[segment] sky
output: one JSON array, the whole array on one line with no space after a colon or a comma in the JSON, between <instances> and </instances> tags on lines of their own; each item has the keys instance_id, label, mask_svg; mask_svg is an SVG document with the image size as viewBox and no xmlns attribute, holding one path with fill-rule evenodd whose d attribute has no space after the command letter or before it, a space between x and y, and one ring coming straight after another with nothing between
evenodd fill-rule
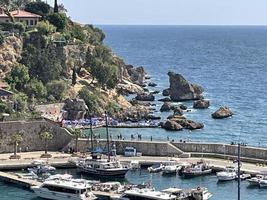
<instances>
[{"instance_id":1,"label":"sky","mask_svg":"<svg viewBox=\"0 0 267 200\"><path fill-rule=\"evenodd\" d=\"M115 25L267 25L267 0L59 0L59 2L64 4L68 11L68 15L74 20L78 21L81 23L102 25L106 24ZM46 0L51 4L54 0Z\"/></svg>"}]
</instances>

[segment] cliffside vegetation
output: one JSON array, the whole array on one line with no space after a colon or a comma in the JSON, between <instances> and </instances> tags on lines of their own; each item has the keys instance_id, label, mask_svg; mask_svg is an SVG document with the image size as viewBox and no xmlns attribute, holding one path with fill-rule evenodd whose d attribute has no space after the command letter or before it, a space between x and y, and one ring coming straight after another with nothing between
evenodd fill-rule
<instances>
[{"instance_id":1,"label":"cliffside vegetation","mask_svg":"<svg viewBox=\"0 0 267 200\"><path fill-rule=\"evenodd\" d=\"M103 92L110 90L115 88L119 82L122 61L118 62L118 58L113 55L111 50L103 44L105 36L101 30L90 25L82 25L71 20L67 16L63 5L56 5L54 9L44 2L39 0L35 1L19 0L4 1L0 2L0 8L11 18L11 23L4 23L0 24L0 48L5 46L9 39L13 37L19 38L22 42L22 48L18 59L9 67L0 66L0 71L4 72L4 81L8 83L12 92L16 93L13 97L13 109L8 109L8 107L4 102L0 102L0 113L5 112L12 113L12 110L18 113L27 113L28 110L33 111L35 104L61 102L66 98L70 96L78 96L84 99L92 114L98 114L109 108L111 113L121 108L116 102L116 98L104 98ZM19 8L39 15L42 17L36 26L30 26L16 21L10 12ZM15 33L14 37L6 33Z\"/></svg>"}]
</instances>

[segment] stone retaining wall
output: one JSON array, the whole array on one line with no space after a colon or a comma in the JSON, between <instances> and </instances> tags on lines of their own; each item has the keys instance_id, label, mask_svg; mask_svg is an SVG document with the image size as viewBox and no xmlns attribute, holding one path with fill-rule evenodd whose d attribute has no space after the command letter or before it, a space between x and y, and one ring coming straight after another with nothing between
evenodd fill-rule
<instances>
[{"instance_id":1,"label":"stone retaining wall","mask_svg":"<svg viewBox=\"0 0 267 200\"><path fill-rule=\"evenodd\" d=\"M29 151L38 151L44 149L44 142L40 139L39 134L43 129L50 130L54 134L54 138L50 141L48 146L49 150L58 151L62 149L70 142L71 142L72 138L69 132L65 129L60 127L53 122L46 120L39 120L35 121L24 121L4 122L0 122L0 153L8 153L13 152L13 147L11 144L10 138L13 133L23 133L23 142L18 146L18 150L26 151L27 147Z\"/></svg>"}]
</instances>

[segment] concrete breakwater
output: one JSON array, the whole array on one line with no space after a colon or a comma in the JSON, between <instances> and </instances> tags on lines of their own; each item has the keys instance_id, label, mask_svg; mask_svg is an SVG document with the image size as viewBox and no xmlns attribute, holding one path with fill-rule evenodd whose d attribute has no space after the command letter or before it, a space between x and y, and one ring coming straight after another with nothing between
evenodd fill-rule
<instances>
[{"instance_id":1,"label":"concrete breakwater","mask_svg":"<svg viewBox=\"0 0 267 200\"><path fill-rule=\"evenodd\" d=\"M142 155L149 156L159 156L190 157L208 157L213 158L232 159L236 159L237 155L237 145L232 145L217 143L202 143L185 142L177 143L179 142L170 143L172 142L149 141L142 141L120 140L113 140L109 143L116 146L116 150L118 154L123 154L125 147L133 147L137 149L137 151L142 153ZM241 149L241 157L243 161L255 163L267 163L267 148L258 148L254 147L242 146ZM90 140L86 139L79 139L78 143L80 151L87 151L91 148L91 144ZM94 147L99 147L103 149L107 149L107 144L106 140L98 140L93 142ZM74 140L67 146L74 147Z\"/></svg>"}]
</instances>

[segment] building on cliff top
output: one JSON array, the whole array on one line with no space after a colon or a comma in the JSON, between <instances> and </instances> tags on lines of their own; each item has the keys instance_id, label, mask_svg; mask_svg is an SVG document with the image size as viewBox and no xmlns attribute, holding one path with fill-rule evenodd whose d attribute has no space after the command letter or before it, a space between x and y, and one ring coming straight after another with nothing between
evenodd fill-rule
<instances>
[{"instance_id":1,"label":"building on cliff top","mask_svg":"<svg viewBox=\"0 0 267 200\"><path fill-rule=\"evenodd\" d=\"M24 23L28 26L32 26L36 25L41 18L41 16L36 14L32 13L22 10L18 10L20 9L13 11L12 10L11 14L14 18L16 22L19 22ZM10 18L0 9L0 23L4 23L11 22Z\"/></svg>"}]
</instances>

